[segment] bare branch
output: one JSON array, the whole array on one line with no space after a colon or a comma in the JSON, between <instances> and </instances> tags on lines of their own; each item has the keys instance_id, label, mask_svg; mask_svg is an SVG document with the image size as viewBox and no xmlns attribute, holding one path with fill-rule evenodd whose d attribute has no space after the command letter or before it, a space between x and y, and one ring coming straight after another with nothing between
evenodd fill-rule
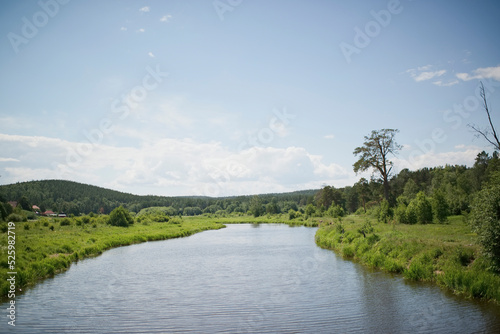
<instances>
[{"instance_id":1,"label":"bare branch","mask_svg":"<svg viewBox=\"0 0 500 334\"><path fill-rule=\"evenodd\" d=\"M486 95L483 83L480 81L480 96L483 101L483 107L487 115L488 121L493 135L493 139L490 139L489 132L488 130L481 130L477 126L469 124L467 125L476 132L478 137L481 136L490 144L497 150L500 151L500 141L498 137L497 133L492 121L491 116L487 102Z\"/></svg>"}]
</instances>

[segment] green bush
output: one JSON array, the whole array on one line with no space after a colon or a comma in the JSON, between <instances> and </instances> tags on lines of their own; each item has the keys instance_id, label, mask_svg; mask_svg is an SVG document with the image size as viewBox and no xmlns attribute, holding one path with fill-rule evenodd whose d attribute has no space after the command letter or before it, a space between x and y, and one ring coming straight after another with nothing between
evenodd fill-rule
<instances>
[{"instance_id":1,"label":"green bush","mask_svg":"<svg viewBox=\"0 0 500 334\"><path fill-rule=\"evenodd\" d=\"M343 208L339 205L332 204L329 208L327 212L328 215L334 218L343 217L345 216L345 212Z\"/></svg>"},{"instance_id":2,"label":"green bush","mask_svg":"<svg viewBox=\"0 0 500 334\"><path fill-rule=\"evenodd\" d=\"M478 192L473 202L471 213L469 217L469 221L473 231L477 233L479 241L483 248L487 256L491 258L497 270L500 270L500 184L495 184Z\"/></svg>"},{"instance_id":3,"label":"green bush","mask_svg":"<svg viewBox=\"0 0 500 334\"><path fill-rule=\"evenodd\" d=\"M133 220L129 213L127 209L123 208L123 206L119 206L121 207L116 208L110 213L109 218L109 224L113 226L118 226L127 227L132 224L133 224Z\"/></svg>"},{"instance_id":4,"label":"green bush","mask_svg":"<svg viewBox=\"0 0 500 334\"><path fill-rule=\"evenodd\" d=\"M432 223L433 219L433 216L432 205L428 198L426 197L424 191L423 193L422 191L418 193L416 197L412 202L415 201L416 203L417 215L417 219L418 223L423 224Z\"/></svg>"},{"instance_id":5,"label":"green bush","mask_svg":"<svg viewBox=\"0 0 500 334\"><path fill-rule=\"evenodd\" d=\"M60 225L61 226L70 226L71 224L71 220L67 218L65 218L61 220Z\"/></svg>"},{"instance_id":6,"label":"green bush","mask_svg":"<svg viewBox=\"0 0 500 334\"><path fill-rule=\"evenodd\" d=\"M394 211L394 217L396 222L402 224L409 224L409 221L407 215L407 207L404 203L400 203L396 208Z\"/></svg>"},{"instance_id":7,"label":"green bush","mask_svg":"<svg viewBox=\"0 0 500 334\"><path fill-rule=\"evenodd\" d=\"M449 206L446 200L444 193L440 191L436 191L433 196L432 203L432 208L434 215L436 219L439 223L445 223L449 214Z\"/></svg>"},{"instance_id":8,"label":"green bush","mask_svg":"<svg viewBox=\"0 0 500 334\"><path fill-rule=\"evenodd\" d=\"M367 219L362 226L362 227L358 229L358 233L362 234L365 238L366 236L366 234L372 233L374 230L372 225L370 221Z\"/></svg>"},{"instance_id":9,"label":"green bush","mask_svg":"<svg viewBox=\"0 0 500 334\"><path fill-rule=\"evenodd\" d=\"M388 201L384 199L381 203L379 212L378 219L379 222L388 223L391 218L392 218L393 214L392 209L391 209Z\"/></svg>"},{"instance_id":10,"label":"green bush","mask_svg":"<svg viewBox=\"0 0 500 334\"><path fill-rule=\"evenodd\" d=\"M415 224L418 222L417 205L415 200L412 200L409 204L406 209L406 220L408 224Z\"/></svg>"},{"instance_id":11,"label":"green bush","mask_svg":"<svg viewBox=\"0 0 500 334\"><path fill-rule=\"evenodd\" d=\"M9 222L22 222L27 221L27 219L26 217L19 214L14 213L10 213L12 214L8 215L6 220Z\"/></svg>"}]
</instances>

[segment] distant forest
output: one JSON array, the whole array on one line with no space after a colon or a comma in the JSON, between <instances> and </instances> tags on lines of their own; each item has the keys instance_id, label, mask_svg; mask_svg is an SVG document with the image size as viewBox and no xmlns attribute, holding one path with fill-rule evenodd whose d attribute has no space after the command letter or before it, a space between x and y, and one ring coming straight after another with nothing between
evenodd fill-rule
<instances>
[{"instance_id":1,"label":"distant forest","mask_svg":"<svg viewBox=\"0 0 500 334\"><path fill-rule=\"evenodd\" d=\"M149 207L169 207L172 215L197 215L205 213L231 213L236 212L247 213L250 209L250 205L256 202L255 196L242 196L217 198L188 196L183 197L147 196L135 195L70 181L60 180L43 180L41 181L32 181L0 186L0 201L5 205L10 201L15 201L26 210L30 211L33 205L39 206L41 212L48 210L76 215L92 213L108 214L117 207L122 206L133 212L138 212L142 209ZM307 190L280 194L267 194L258 196L258 202L263 206L268 205L273 208L272 213L287 212L291 209L297 210L301 207L313 202L314 196L318 190Z\"/></svg>"},{"instance_id":2,"label":"distant forest","mask_svg":"<svg viewBox=\"0 0 500 334\"><path fill-rule=\"evenodd\" d=\"M330 186L315 190L309 190L286 193L216 198L204 197L183 197L139 196L75 182L59 180L32 181L0 186L0 201L6 212L13 212L6 202L15 201L25 210L31 211L32 205L37 205L42 212L46 210L76 215L95 213L107 214L117 207L122 206L135 213L145 208L154 206L169 207L172 215L227 214L238 212L256 215L287 213L291 210L304 212L308 215L339 215L330 208L335 208L345 213L365 212L379 208L384 198L384 188L381 180L374 178L370 180L362 179L352 186L341 188ZM484 151L477 155L474 165L469 167L459 165L420 169L415 171L404 169L390 179L390 206L394 207L401 203L410 203L421 192L430 198L439 196L445 198L447 215L460 214L469 212L474 195L488 182L494 173L500 171L500 160L497 152L490 156Z\"/></svg>"}]
</instances>

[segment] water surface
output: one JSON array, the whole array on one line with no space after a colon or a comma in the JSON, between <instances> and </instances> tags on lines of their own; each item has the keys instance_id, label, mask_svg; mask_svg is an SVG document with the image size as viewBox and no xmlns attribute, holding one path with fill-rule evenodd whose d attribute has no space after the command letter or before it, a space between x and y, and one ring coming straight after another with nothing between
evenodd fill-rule
<instances>
[{"instance_id":1,"label":"water surface","mask_svg":"<svg viewBox=\"0 0 500 334\"><path fill-rule=\"evenodd\" d=\"M445 293L433 285L409 283L400 277L367 269L355 263L341 259L332 252L317 247L314 242L315 228L291 227L284 225L231 225L221 230L204 232L185 238L145 243L113 249L96 258L84 260L74 265L66 272L43 282L17 298L17 326L12 330L5 319L1 325L2 332L31 333L242 333L361 333L495 333L500 327L500 308L494 304L467 300Z\"/></svg>"}]
</instances>

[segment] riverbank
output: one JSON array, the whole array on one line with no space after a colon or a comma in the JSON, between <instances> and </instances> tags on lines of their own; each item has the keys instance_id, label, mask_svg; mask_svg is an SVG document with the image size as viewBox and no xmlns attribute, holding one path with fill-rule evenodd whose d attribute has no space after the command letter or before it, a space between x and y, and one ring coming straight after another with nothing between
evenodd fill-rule
<instances>
[{"instance_id":1,"label":"riverbank","mask_svg":"<svg viewBox=\"0 0 500 334\"><path fill-rule=\"evenodd\" d=\"M225 224L285 224L291 226L299 226L314 227L318 227L323 220L322 218L296 219L289 220L288 215L282 214L277 214L275 215L268 215L256 217L249 215L245 215L239 216L233 215L225 217L220 217L208 218L220 223ZM185 217L185 219L201 219L196 217Z\"/></svg>"},{"instance_id":2,"label":"riverbank","mask_svg":"<svg viewBox=\"0 0 500 334\"><path fill-rule=\"evenodd\" d=\"M8 263L14 258L7 258L8 244L7 233L2 233L3 235L0 245L2 249L2 257L0 261L0 280L1 296L6 297L9 291L10 283L6 280L11 276L7 272L15 272L16 288L18 292L23 290L28 286L34 285L41 280L69 269L72 263L85 258L96 256L111 248L149 241L163 240L188 236L203 231L224 228L224 225L211 219L176 219L171 222L154 222L146 224L137 223L127 227L118 227L109 225L97 218L87 220L79 218L68 219L43 219L36 221L15 224L15 229L11 229L15 236L14 250L15 254L15 262L11 268Z\"/></svg>"},{"instance_id":3,"label":"riverbank","mask_svg":"<svg viewBox=\"0 0 500 334\"><path fill-rule=\"evenodd\" d=\"M472 234L461 216L449 217L447 224L409 225L399 224L395 225L380 223L362 216L349 216L340 221L320 225L316 235L316 242L320 247L333 250L345 258L353 259L364 265L393 273L401 274L406 278L417 281L429 281L451 290L455 293L468 297L479 298L500 302L500 276L489 269L490 263L481 253L480 248L476 241L476 236Z\"/></svg>"}]
</instances>

